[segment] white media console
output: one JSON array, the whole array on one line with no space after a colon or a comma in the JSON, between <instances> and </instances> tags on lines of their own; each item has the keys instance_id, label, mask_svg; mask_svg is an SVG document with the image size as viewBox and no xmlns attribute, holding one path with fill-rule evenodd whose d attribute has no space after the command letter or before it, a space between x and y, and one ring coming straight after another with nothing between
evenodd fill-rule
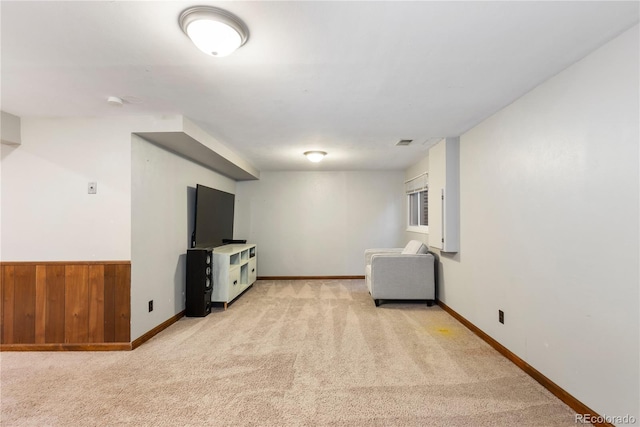
<instances>
[{"instance_id":1,"label":"white media console","mask_svg":"<svg viewBox=\"0 0 640 427\"><path fill-rule=\"evenodd\" d=\"M256 281L257 275L257 256L255 244L230 244L214 248L212 253L213 261L213 287L211 297L211 302L220 302L224 303L224 308L239 295Z\"/></svg>"}]
</instances>

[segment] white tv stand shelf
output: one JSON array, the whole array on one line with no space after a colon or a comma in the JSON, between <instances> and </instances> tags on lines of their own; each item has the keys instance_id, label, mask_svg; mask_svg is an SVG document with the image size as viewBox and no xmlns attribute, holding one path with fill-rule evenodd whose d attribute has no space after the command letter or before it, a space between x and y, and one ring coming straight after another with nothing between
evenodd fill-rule
<instances>
[{"instance_id":1,"label":"white tv stand shelf","mask_svg":"<svg viewBox=\"0 0 640 427\"><path fill-rule=\"evenodd\" d=\"M211 298L212 302L223 302L225 311L228 303L232 301L254 283L257 277L257 256L255 244L230 244L214 248L212 253L213 259L213 288Z\"/></svg>"}]
</instances>

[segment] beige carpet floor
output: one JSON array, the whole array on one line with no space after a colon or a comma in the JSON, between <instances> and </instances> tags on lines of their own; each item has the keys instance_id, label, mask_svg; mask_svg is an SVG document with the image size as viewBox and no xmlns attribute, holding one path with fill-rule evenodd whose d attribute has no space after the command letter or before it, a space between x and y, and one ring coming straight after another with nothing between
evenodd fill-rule
<instances>
[{"instance_id":1,"label":"beige carpet floor","mask_svg":"<svg viewBox=\"0 0 640 427\"><path fill-rule=\"evenodd\" d=\"M314 281L259 281L224 312L221 307L205 318L184 318L132 352L3 352L0 356L1 426L414 426L575 426L573 411L437 306L429 307L421 303L387 303L376 309L362 280L318 280Z\"/></svg>"}]
</instances>

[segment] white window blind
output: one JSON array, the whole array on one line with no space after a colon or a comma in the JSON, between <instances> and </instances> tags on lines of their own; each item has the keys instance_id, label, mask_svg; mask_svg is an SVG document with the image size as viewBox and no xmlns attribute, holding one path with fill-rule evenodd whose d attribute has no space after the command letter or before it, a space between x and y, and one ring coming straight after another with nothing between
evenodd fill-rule
<instances>
[{"instance_id":1,"label":"white window blind","mask_svg":"<svg viewBox=\"0 0 640 427\"><path fill-rule=\"evenodd\" d=\"M415 193L420 191L427 190L428 186L428 174L429 173L425 172L409 180L405 181L405 189L407 194Z\"/></svg>"}]
</instances>

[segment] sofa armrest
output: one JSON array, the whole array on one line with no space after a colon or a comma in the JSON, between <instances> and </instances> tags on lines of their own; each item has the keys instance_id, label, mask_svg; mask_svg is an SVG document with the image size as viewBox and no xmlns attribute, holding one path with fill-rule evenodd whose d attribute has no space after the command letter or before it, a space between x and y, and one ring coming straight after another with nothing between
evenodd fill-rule
<instances>
[{"instance_id":1,"label":"sofa armrest","mask_svg":"<svg viewBox=\"0 0 640 427\"><path fill-rule=\"evenodd\" d=\"M371 262L371 258L373 255L380 254L401 254L403 248L376 248L374 249L366 249L365 252L365 266L369 265Z\"/></svg>"}]
</instances>

